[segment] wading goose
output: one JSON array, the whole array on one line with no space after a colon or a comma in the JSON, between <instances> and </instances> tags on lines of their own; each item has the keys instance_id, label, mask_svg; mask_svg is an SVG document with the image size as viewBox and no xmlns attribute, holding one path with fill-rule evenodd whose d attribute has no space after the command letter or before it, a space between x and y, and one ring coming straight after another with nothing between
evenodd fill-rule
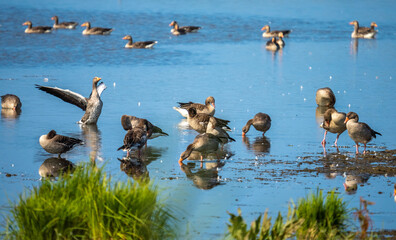
<instances>
[{"instance_id":1,"label":"wading goose","mask_svg":"<svg viewBox=\"0 0 396 240\"><path fill-rule=\"evenodd\" d=\"M212 134L216 136L221 140L222 146L223 148L223 145L229 142L235 142L236 140L230 137L226 130L219 126L216 126L216 122L212 121L209 121L209 122L207 125L206 133L208 133ZM213 118L212 116L211 118Z\"/></svg>"},{"instance_id":2,"label":"wading goose","mask_svg":"<svg viewBox=\"0 0 396 240\"><path fill-rule=\"evenodd\" d=\"M76 22L63 22L59 23L58 20L59 22L58 16L54 16L50 19L52 20L56 21L55 22L53 26L54 29L75 29L75 27L79 24Z\"/></svg>"},{"instance_id":3,"label":"wading goose","mask_svg":"<svg viewBox=\"0 0 396 240\"><path fill-rule=\"evenodd\" d=\"M346 117L345 121L347 130L348 130L348 134L351 138L356 144L356 154L360 153L359 152L358 149L359 145L357 144L361 143L364 144L364 150L363 154L367 153L366 152L366 144L374 138L376 138L376 135L382 135L379 133L370 128L366 123L358 122L359 118L357 114L353 112L349 112L346 116Z\"/></svg>"},{"instance_id":4,"label":"wading goose","mask_svg":"<svg viewBox=\"0 0 396 240\"><path fill-rule=\"evenodd\" d=\"M184 160L190 156L193 151L195 151L200 152L201 156L201 161L203 160L203 156L204 154L208 154L213 152L217 152L219 144L221 143L221 139L217 137L212 134L207 133L203 133L196 136L192 144L188 145L187 149L180 155L180 158L178 162L181 166L183 161Z\"/></svg>"},{"instance_id":5,"label":"wading goose","mask_svg":"<svg viewBox=\"0 0 396 240\"><path fill-rule=\"evenodd\" d=\"M253 125L256 130L259 131L263 132L263 135L270 129L271 125L271 120L270 116L264 113L259 112L259 113L256 114L253 119L248 120L246 124L242 129L242 136L245 136L246 134L249 130L251 125Z\"/></svg>"},{"instance_id":6,"label":"wading goose","mask_svg":"<svg viewBox=\"0 0 396 240\"><path fill-rule=\"evenodd\" d=\"M73 104L82 109L85 113L81 119L78 123L81 124L96 124L101 113L102 108L103 104L100 98L101 93L106 89L105 83L101 82L98 86L98 82L102 79L98 77L94 77L93 80L92 91L88 99L79 94L71 91L67 89L62 89L55 87L48 87L37 85L36 86L37 89L44 91L61 99L66 102Z\"/></svg>"},{"instance_id":7,"label":"wading goose","mask_svg":"<svg viewBox=\"0 0 396 240\"><path fill-rule=\"evenodd\" d=\"M82 144L83 142L82 140L57 134L55 130L51 130L48 134L44 135L43 135L39 138L39 142L42 148L49 153L56 154L58 154L59 159L60 158L62 153L64 153L70 150L77 144Z\"/></svg>"},{"instance_id":8,"label":"wading goose","mask_svg":"<svg viewBox=\"0 0 396 240\"><path fill-rule=\"evenodd\" d=\"M31 21L27 21L22 24L22 25L26 25L29 26L25 29L25 33L51 33L52 29L52 27L46 26L40 26L32 27L32 23Z\"/></svg>"},{"instance_id":9,"label":"wading goose","mask_svg":"<svg viewBox=\"0 0 396 240\"><path fill-rule=\"evenodd\" d=\"M212 125L211 126L217 127L224 128L228 130L231 130L227 125L230 121L222 119L217 118L204 113L197 113L196 108L192 107L188 109L188 114L187 121L191 127L195 130L200 133L204 133L207 131L208 125L211 121Z\"/></svg>"},{"instance_id":10,"label":"wading goose","mask_svg":"<svg viewBox=\"0 0 396 240\"><path fill-rule=\"evenodd\" d=\"M151 139L161 136L169 136L168 134L162 131L162 129L154 125L149 121L148 120L136 117L135 116L123 115L121 118L121 124L123 128L127 131L132 129L133 128L138 127L143 129L147 132L147 136L150 140Z\"/></svg>"},{"instance_id":11,"label":"wading goose","mask_svg":"<svg viewBox=\"0 0 396 240\"><path fill-rule=\"evenodd\" d=\"M316 95L316 102L318 106L323 107L333 107L336 101L335 95L331 89L327 87L323 88L321 88L317 90Z\"/></svg>"},{"instance_id":12,"label":"wading goose","mask_svg":"<svg viewBox=\"0 0 396 240\"><path fill-rule=\"evenodd\" d=\"M173 29L171 31L172 34L175 35L184 35L188 32L184 29L180 28L178 24L176 23L173 24Z\"/></svg>"},{"instance_id":13,"label":"wading goose","mask_svg":"<svg viewBox=\"0 0 396 240\"><path fill-rule=\"evenodd\" d=\"M1 97L1 107L4 109L12 109L15 111L17 111L21 109L22 104L18 96L11 94L7 94L2 96Z\"/></svg>"},{"instance_id":14,"label":"wading goose","mask_svg":"<svg viewBox=\"0 0 396 240\"><path fill-rule=\"evenodd\" d=\"M156 41L147 41L133 42L133 38L129 35L125 35L127 36L123 37L124 40L128 40L128 42L125 46L125 48L151 48L158 42Z\"/></svg>"},{"instance_id":15,"label":"wading goose","mask_svg":"<svg viewBox=\"0 0 396 240\"><path fill-rule=\"evenodd\" d=\"M86 29L81 33L84 35L108 35L114 30L111 28L105 28L97 27L91 28L90 22L86 22L81 25L83 28L85 25Z\"/></svg>"},{"instance_id":16,"label":"wading goose","mask_svg":"<svg viewBox=\"0 0 396 240\"><path fill-rule=\"evenodd\" d=\"M272 51L277 51L280 47L277 42L277 40L274 36L271 40L267 41L266 45L266 49Z\"/></svg>"},{"instance_id":17,"label":"wading goose","mask_svg":"<svg viewBox=\"0 0 396 240\"><path fill-rule=\"evenodd\" d=\"M359 23L356 20L349 23L350 25L354 25L354 30L351 35L352 38L374 38L377 32L375 29L376 26L377 28L377 24L374 22L371 23L371 27L359 27Z\"/></svg>"},{"instance_id":18,"label":"wading goose","mask_svg":"<svg viewBox=\"0 0 396 240\"><path fill-rule=\"evenodd\" d=\"M321 126L324 130L325 129L324 137L321 143L323 147L326 145L326 136L328 131L332 133L337 133L337 136L334 145L337 146L337 142L339 137L346 129L346 124L344 123L346 118L346 114L342 112L338 112L337 110L333 108L328 108L330 109L327 109L323 116L324 120Z\"/></svg>"},{"instance_id":19,"label":"wading goose","mask_svg":"<svg viewBox=\"0 0 396 240\"><path fill-rule=\"evenodd\" d=\"M280 48L283 48L285 45L285 43L283 39L284 36L282 32L281 31L278 35L278 37L279 37L276 41Z\"/></svg>"},{"instance_id":20,"label":"wading goose","mask_svg":"<svg viewBox=\"0 0 396 240\"><path fill-rule=\"evenodd\" d=\"M198 103L189 102L187 103L178 102L179 106L180 107L174 107L172 108L179 112L182 116L187 118L188 116L188 109L192 107L193 107L196 109L197 113L205 113L209 115L213 116L215 112L215 101L214 97L210 96L205 100L205 105Z\"/></svg>"},{"instance_id":21,"label":"wading goose","mask_svg":"<svg viewBox=\"0 0 396 240\"><path fill-rule=\"evenodd\" d=\"M265 25L261 30L262 31L266 30L265 31L262 35L264 38L275 37L279 36L279 33L281 33L285 36L289 36L287 35L290 34L291 30L276 30L272 31L271 32L270 27L269 25Z\"/></svg>"},{"instance_id":22,"label":"wading goose","mask_svg":"<svg viewBox=\"0 0 396 240\"><path fill-rule=\"evenodd\" d=\"M128 131L125 136L123 141L124 145L123 145L116 150L120 150L127 151L127 157L129 157L130 151L137 148L138 150L138 158L140 158L141 154L141 149L146 143L148 138L147 135L146 129L148 129L147 122L146 120L145 123L142 127L135 127L129 130Z\"/></svg>"},{"instance_id":23,"label":"wading goose","mask_svg":"<svg viewBox=\"0 0 396 240\"><path fill-rule=\"evenodd\" d=\"M172 34L175 30L175 26L177 25L179 30L182 30L186 32L187 33L193 33L198 32L199 28L200 29L202 28L198 26L182 26L180 27L176 21L172 21L169 25L169 26L173 26L174 28L171 29Z\"/></svg>"}]
</instances>

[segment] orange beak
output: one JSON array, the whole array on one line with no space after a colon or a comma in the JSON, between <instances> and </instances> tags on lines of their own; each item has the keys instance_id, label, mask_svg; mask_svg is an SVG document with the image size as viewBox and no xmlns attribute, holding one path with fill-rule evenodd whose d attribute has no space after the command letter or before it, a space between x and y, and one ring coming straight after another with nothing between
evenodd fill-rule
<instances>
[{"instance_id":1,"label":"orange beak","mask_svg":"<svg viewBox=\"0 0 396 240\"><path fill-rule=\"evenodd\" d=\"M244 132L242 132L242 136L245 137L246 133Z\"/></svg>"},{"instance_id":2,"label":"orange beak","mask_svg":"<svg viewBox=\"0 0 396 240\"><path fill-rule=\"evenodd\" d=\"M122 38L122 39L126 40L126 36Z\"/></svg>"},{"instance_id":3,"label":"orange beak","mask_svg":"<svg viewBox=\"0 0 396 240\"><path fill-rule=\"evenodd\" d=\"M349 119L347 116L344 122L345 123L346 123L350 120Z\"/></svg>"},{"instance_id":4,"label":"orange beak","mask_svg":"<svg viewBox=\"0 0 396 240\"><path fill-rule=\"evenodd\" d=\"M378 25L376 24L373 25L376 27L378 27Z\"/></svg>"},{"instance_id":5,"label":"orange beak","mask_svg":"<svg viewBox=\"0 0 396 240\"><path fill-rule=\"evenodd\" d=\"M51 20L54 20L54 17L51 17Z\"/></svg>"},{"instance_id":6,"label":"orange beak","mask_svg":"<svg viewBox=\"0 0 396 240\"><path fill-rule=\"evenodd\" d=\"M21 25L27 25L27 22L26 22Z\"/></svg>"},{"instance_id":7,"label":"orange beak","mask_svg":"<svg viewBox=\"0 0 396 240\"><path fill-rule=\"evenodd\" d=\"M349 22L350 25L354 25L354 22Z\"/></svg>"},{"instance_id":8,"label":"orange beak","mask_svg":"<svg viewBox=\"0 0 396 240\"><path fill-rule=\"evenodd\" d=\"M260 30L263 31L267 28L265 27L264 27Z\"/></svg>"},{"instance_id":9,"label":"orange beak","mask_svg":"<svg viewBox=\"0 0 396 240\"><path fill-rule=\"evenodd\" d=\"M215 109L215 103L212 103L212 105Z\"/></svg>"},{"instance_id":10,"label":"orange beak","mask_svg":"<svg viewBox=\"0 0 396 240\"><path fill-rule=\"evenodd\" d=\"M83 27L87 25L84 23L80 26Z\"/></svg>"},{"instance_id":11,"label":"orange beak","mask_svg":"<svg viewBox=\"0 0 396 240\"><path fill-rule=\"evenodd\" d=\"M173 23L170 23L169 26L173 26Z\"/></svg>"},{"instance_id":12,"label":"orange beak","mask_svg":"<svg viewBox=\"0 0 396 240\"><path fill-rule=\"evenodd\" d=\"M181 167L183 163L183 159L181 157L178 161L178 162Z\"/></svg>"}]
</instances>

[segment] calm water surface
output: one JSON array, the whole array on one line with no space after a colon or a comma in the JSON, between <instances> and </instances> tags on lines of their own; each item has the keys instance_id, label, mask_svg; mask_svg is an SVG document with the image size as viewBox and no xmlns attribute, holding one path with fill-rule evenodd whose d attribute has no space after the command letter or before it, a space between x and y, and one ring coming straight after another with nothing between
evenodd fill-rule
<instances>
[{"instance_id":1,"label":"calm water surface","mask_svg":"<svg viewBox=\"0 0 396 240\"><path fill-rule=\"evenodd\" d=\"M323 158L323 150L320 144L324 130L319 128L315 100L315 89L327 86L332 87L337 99L336 108L342 112L356 111L361 119L383 135L372 141L367 148L373 153L396 149L396 130L394 126L396 98L394 97L396 73L395 62L396 17L392 10L396 4L392 1L327 2L305 1L294 3L287 1L252 1L248 4L238 1L174 1L133 2L129 1L59 1L12 1L0 3L0 95L11 93L18 95L23 102L22 114L15 118L2 113L0 124L0 172L1 206L16 198L25 188L39 183L38 169L43 162L52 156L39 147L38 138L53 128L59 133L84 139L86 144L63 155L66 159L75 163L88 161L93 157L118 179L125 181L130 177L121 170L119 161L126 153L115 151L121 145L125 133L120 124L120 115L127 114L146 118L163 129L170 136L151 140L144 157L150 177L163 189L167 198L177 209L177 216L181 219L180 238L201 239L221 238L226 229L227 211L235 213L239 207L249 222L267 209L273 217L280 211L285 212L290 199L296 200L319 187L325 191L336 189L351 207L358 207L360 196L377 204L370 207L375 230L396 230L396 204L392 198L395 162L386 162L390 170L381 174L370 174L370 161L364 157L355 157L353 142L345 132L339 139L340 149L339 156L331 143L335 140L335 134L329 134L327 148L329 158ZM225 150L231 157L219 163L209 161L200 166L199 161L186 161L181 169L177 162L180 155L193 140L197 133L184 127L183 118L171 108L179 101L203 102L210 94L216 98L216 116L231 120L232 135L237 141L228 145ZM84 113L80 109L34 88L34 84L67 88L88 97L93 76L100 76L108 87L102 95L104 106L97 127L81 127L76 123ZM51 17L56 14L63 21L91 22L92 26L113 27L115 31L109 36L82 36L81 26L74 30L60 30L44 35L27 35L21 23L31 19L33 26L52 25ZM267 51L259 29L269 23L274 29L287 28L293 29L284 49L276 53ZM241 130L247 120L260 111L270 114L273 125L264 138L253 128L242 141ZM375 20L379 26L378 39L353 41L350 37L353 28L347 23L355 19L366 25ZM198 25L203 27L199 33L176 37L171 35L168 24L175 19L182 25ZM158 44L152 50L138 50L124 49L125 42L122 37L130 33L136 41L157 40ZM352 194L346 194L343 185L346 175L364 175L365 179ZM337 156L345 157L354 168L338 168ZM332 167L336 168L330 175L322 172ZM6 178L6 173L17 175Z\"/></svg>"}]
</instances>

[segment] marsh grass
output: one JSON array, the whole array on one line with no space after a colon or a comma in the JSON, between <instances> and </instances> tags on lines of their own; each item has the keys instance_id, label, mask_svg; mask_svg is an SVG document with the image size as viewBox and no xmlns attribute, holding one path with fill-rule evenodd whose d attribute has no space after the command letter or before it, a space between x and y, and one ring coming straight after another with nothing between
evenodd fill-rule
<instances>
[{"instance_id":1,"label":"marsh grass","mask_svg":"<svg viewBox=\"0 0 396 240\"><path fill-rule=\"evenodd\" d=\"M31 190L27 190L19 196L17 203L10 203L10 211L6 219L5 231L2 235L4 239L30 239L34 240L61 239L171 239L175 238L174 218L169 207L159 200L159 190L148 182L134 183L129 180L125 182L112 182L111 178L106 175L103 170L85 165L76 169L72 175L66 173L56 181L45 180Z\"/></svg>"}]
</instances>

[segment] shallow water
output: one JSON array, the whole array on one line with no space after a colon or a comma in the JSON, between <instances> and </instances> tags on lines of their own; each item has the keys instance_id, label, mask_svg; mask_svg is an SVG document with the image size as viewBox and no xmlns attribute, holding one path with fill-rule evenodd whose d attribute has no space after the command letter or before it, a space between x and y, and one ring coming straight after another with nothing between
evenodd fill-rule
<instances>
[{"instance_id":1,"label":"shallow water","mask_svg":"<svg viewBox=\"0 0 396 240\"><path fill-rule=\"evenodd\" d=\"M239 206L249 222L267 209L275 217L278 211L286 212L288 202L304 196L318 187L326 191L336 189L351 207L358 207L360 196L377 204L370 206L375 230L395 230L395 203L392 196L395 172L394 152L382 153L385 149L396 149L395 130L392 119L396 117L394 92L396 75L395 62L396 17L391 10L396 6L392 1L348 3L341 1L331 3L310 1L299 3L263 1L253 1L248 5L241 2L219 1L167 1L166 5L160 1L138 4L125 1L72 1L55 3L51 1L12 1L0 3L0 95L11 93L18 95L23 103L21 115L14 118L2 112L0 124L1 180L0 187L5 196L0 201L2 206L22 192L23 188L39 184L38 168L47 159L53 157L40 147L38 138L53 128L59 133L84 139L86 143L61 156L74 163L86 161L93 157L118 179L125 180L130 177L121 170L119 161L126 153L115 151L121 145L125 133L120 124L121 115L126 114L147 118L170 135L151 140L144 156L146 163L144 167L176 207L181 223L180 238L203 239L220 238L226 230L227 211L235 213ZM212 160L204 163L201 168L199 161L186 161L181 169L176 161L198 133L183 127L183 118L171 108L179 101L203 102L209 94L216 98L216 116L231 120L232 136L237 141L228 145L225 150L230 156L219 164ZM328 134L327 157L323 159L323 150L320 144L324 131L319 127L315 99L316 88L331 86L337 97L336 109L343 112L356 111L361 120L383 134L369 144L369 157L355 156L353 142L344 132L339 139L339 155L331 145L336 135ZM34 88L34 84L67 88L88 97L93 76L100 76L108 87L102 95L104 106L97 127L81 127L76 123L84 113L77 108ZM114 27L111 36L81 36L81 26L74 30L60 30L44 35L29 35L24 33L23 21L32 20L33 26L52 25L51 16L58 14L60 21L90 21L93 26ZM284 49L275 53L267 51L260 30L264 24L271 24L273 29L288 28L293 29ZM264 138L252 128L243 142L240 129L259 111L270 114L273 125ZM374 20L379 25L377 39L353 41L350 37L353 28L347 23L357 18L363 26ZM130 33L136 41L155 40L159 42L152 50L124 50L125 41L121 37ZM176 37L172 36L168 24L175 19L182 25L196 25L203 26L199 33ZM365 176L365 180L358 184L358 189L350 194L344 190L343 184L347 175ZM17 175L7 178L6 173ZM377 167L387 165L383 171Z\"/></svg>"}]
</instances>

